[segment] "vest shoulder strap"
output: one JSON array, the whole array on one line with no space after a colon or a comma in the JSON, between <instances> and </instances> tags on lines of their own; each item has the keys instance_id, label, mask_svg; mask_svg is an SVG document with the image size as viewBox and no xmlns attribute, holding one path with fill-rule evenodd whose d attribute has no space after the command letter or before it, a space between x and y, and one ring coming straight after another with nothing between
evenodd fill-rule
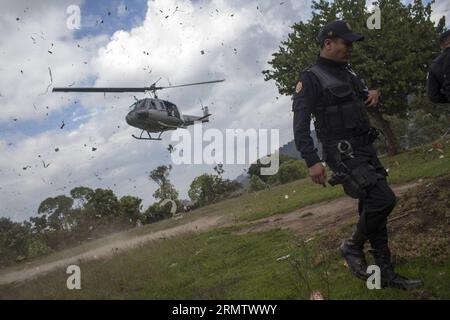
<instances>
[{"instance_id":1,"label":"vest shoulder strap","mask_svg":"<svg viewBox=\"0 0 450 320\"><path fill-rule=\"evenodd\" d=\"M323 88L327 88L340 85L347 84L347 83L340 80L324 69L324 68L317 64L315 64L309 68L309 72L310 71L318 78L320 83Z\"/></svg>"}]
</instances>

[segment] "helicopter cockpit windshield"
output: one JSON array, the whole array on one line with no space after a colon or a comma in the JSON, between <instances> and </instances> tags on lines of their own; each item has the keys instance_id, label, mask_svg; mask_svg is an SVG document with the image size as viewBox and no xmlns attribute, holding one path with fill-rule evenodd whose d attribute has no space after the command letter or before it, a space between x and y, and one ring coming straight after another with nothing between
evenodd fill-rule
<instances>
[{"instance_id":1,"label":"helicopter cockpit windshield","mask_svg":"<svg viewBox=\"0 0 450 320\"><path fill-rule=\"evenodd\" d=\"M129 109L132 111L139 109L140 109L144 108L145 104L145 101L141 100L139 101L137 101L130 106Z\"/></svg>"}]
</instances>

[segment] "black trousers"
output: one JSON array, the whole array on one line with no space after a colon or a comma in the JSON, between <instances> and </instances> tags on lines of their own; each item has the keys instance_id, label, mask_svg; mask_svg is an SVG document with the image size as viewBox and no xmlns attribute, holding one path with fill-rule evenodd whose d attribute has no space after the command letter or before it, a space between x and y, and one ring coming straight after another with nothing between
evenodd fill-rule
<instances>
[{"instance_id":1,"label":"black trousers","mask_svg":"<svg viewBox=\"0 0 450 320\"><path fill-rule=\"evenodd\" d=\"M365 235L370 242L373 249L382 250L388 246L387 218L394 208L397 200L395 194L389 186L386 178L388 174L379 160L375 150L371 144L353 149L353 158L346 156L342 156L341 160L348 168L353 169L361 165L369 164L376 168L377 177L376 184L366 187L365 190L367 195L363 198L359 199L358 209L359 213L359 219L357 225L357 231ZM339 159L336 155L337 151L333 148L326 148L324 154L324 159L333 172L339 172L338 163Z\"/></svg>"}]
</instances>

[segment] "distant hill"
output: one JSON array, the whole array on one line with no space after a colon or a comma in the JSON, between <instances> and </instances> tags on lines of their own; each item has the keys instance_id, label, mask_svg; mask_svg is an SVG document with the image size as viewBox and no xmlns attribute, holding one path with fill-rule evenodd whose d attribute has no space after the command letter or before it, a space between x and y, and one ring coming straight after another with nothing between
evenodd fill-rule
<instances>
[{"instance_id":1,"label":"distant hill","mask_svg":"<svg viewBox=\"0 0 450 320\"><path fill-rule=\"evenodd\" d=\"M302 159L300 152L297 150L294 139L286 144L279 148L279 152L280 154L289 156L300 160ZM322 155L322 147L320 143L318 141L317 135L315 130L311 131L311 136L314 142L314 144L318 149L318 153L321 158Z\"/></svg>"},{"instance_id":2,"label":"distant hill","mask_svg":"<svg viewBox=\"0 0 450 320\"><path fill-rule=\"evenodd\" d=\"M300 153L297 149L294 140L291 140L291 141L285 144L281 147L279 149L279 154L289 156L293 158L301 160L303 159ZM233 180L242 184L244 189L246 189L249 185L249 179L247 173L243 173L238 176ZM322 157L322 147L318 140L317 135L315 130L311 131L311 136L313 140L315 146L318 150L319 157Z\"/></svg>"}]
</instances>

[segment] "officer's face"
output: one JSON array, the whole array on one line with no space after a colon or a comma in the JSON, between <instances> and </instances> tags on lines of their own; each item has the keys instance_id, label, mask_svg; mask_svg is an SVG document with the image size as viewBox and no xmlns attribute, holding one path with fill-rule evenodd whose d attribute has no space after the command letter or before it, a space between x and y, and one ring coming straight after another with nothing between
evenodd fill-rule
<instances>
[{"instance_id":1,"label":"officer's face","mask_svg":"<svg viewBox=\"0 0 450 320\"><path fill-rule=\"evenodd\" d=\"M353 45L352 42L346 40L341 38L336 38L334 39L329 39L325 40L325 45L324 49L327 51L327 55L333 60L339 63L347 63L350 57L350 55L353 49Z\"/></svg>"}]
</instances>

